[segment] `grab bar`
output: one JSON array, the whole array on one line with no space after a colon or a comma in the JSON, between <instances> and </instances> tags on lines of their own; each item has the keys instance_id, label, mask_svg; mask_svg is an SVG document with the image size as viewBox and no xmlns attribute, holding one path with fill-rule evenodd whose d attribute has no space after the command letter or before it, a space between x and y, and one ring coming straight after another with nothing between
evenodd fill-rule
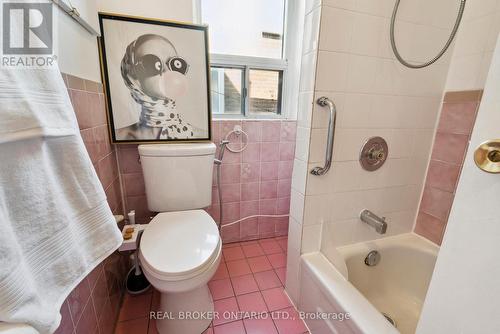
<instances>
[{"instance_id":1,"label":"grab bar","mask_svg":"<svg viewBox=\"0 0 500 334\"><path fill-rule=\"evenodd\" d=\"M336 119L336 109L335 105L331 100L326 97L321 97L316 101L318 105L323 106L328 106L330 111L329 123L327 141L327 145L325 157L325 163L324 167L316 167L311 170L311 174L319 176L324 175L328 172L331 166L333 154L334 136L335 127Z\"/></svg>"}]
</instances>

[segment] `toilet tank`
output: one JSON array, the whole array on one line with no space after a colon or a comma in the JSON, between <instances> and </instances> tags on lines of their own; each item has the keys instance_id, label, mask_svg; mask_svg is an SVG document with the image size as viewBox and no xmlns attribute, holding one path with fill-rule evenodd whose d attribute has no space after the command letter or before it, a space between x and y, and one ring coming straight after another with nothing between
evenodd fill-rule
<instances>
[{"instance_id":1,"label":"toilet tank","mask_svg":"<svg viewBox=\"0 0 500 334\"><path fill-rule=\"evenodd\" d=\"M151 211L156 212L178 211L203 208L211 205L213 169L216 146L212 143L188 143L190 144L142 145L138 147L145 183L148 206Z\"/></svg>"}]
</instances>

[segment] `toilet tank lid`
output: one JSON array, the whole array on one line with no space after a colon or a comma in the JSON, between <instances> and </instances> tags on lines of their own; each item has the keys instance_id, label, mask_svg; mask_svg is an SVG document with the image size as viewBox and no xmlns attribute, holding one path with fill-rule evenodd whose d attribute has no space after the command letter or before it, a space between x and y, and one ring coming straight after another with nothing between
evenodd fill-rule
<instances>
[{"instance_id":1,"label":"toilet tank lid","mask_svg":"<svg viewBox=\"0 0 500 334\"><path fill-rule=\"evenodd\" d=\"M209 142L205 143L196 143L174 144L138 145L139 155L142 156L161 156L165 157L172 156L195 156L212 155L216 152L216 147L214 143Z\"/></svg>"}]
</instances>

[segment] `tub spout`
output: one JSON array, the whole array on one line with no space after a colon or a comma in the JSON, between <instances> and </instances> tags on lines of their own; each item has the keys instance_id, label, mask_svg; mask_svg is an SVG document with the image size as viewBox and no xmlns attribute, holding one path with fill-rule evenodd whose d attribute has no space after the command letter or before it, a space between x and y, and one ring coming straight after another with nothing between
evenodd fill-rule
<instances>
[{"instance_id":1,"label":"tub spout","mask_svg":"<svg viewBox=\"0 0 500 334\"><path fill-rule=\"evenodd\" d=\"M377 233L381 234L385 234L387 229L387 224L385 220L385 217L379 217L370 211L366 209L360 213L360 219L365 223L369 225L375 229Z\"/></svg>"}]
</instances>

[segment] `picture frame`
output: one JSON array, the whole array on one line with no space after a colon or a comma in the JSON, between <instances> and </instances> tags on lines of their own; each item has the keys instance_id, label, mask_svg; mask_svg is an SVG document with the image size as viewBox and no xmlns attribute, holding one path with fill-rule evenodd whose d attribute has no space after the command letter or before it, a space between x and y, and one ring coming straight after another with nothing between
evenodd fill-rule
<instances>
[{"instance_id":1,"label":"picture frame","mask_svg":"<svg viewBox=\"0 0 500 334\"><path fill-rule=\"evenodd\" d=\"M210 66L208 48L208 26L174 21L160 20L101 12L98 17L101 35L98 39L102 79L106 101L110 138L116 144L196 142L210 141L212 136L211 123L210 78Z\"/></svg>"}]
</instances>

